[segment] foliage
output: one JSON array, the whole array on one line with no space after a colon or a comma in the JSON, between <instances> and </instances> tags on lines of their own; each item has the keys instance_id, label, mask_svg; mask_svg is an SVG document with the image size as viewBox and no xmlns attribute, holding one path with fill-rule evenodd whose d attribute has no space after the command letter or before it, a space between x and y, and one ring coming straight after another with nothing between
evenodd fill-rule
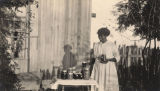
<instances>
[{"instance_id":1,"label":"foliage","mask_svg":"<svg viewBox=\"0 0 160 91\"><path fill-rule=\"evenodd\" d=\"M151 41L152 40L154 40L154 47L156 50L156 41L159 40L160 40L160 1L158 0L127 0L129 1L121 2L118 5L117 3L118 10L120 14L120 17L119 15L118 20L119 28L122 29L129 28L127 27L133 26L135 27L134 30L133 29L135 35L139 35L142 39L146 39L147 40L143 50L142 52L143 62L144 65L147 65L147 63L144 57L144 54L148 44L150 49ZM155 52L154 50L155 54L157 54L156 51ZM159 60L154 60L157 61Z\"/></svg>"},{"instance_id":2,"label":"foliage","mask_svg":"<svg viewBox=\"0 0 160 91\"><path fill-rule=\"evenodd\" d=\"M138 83L142 84L147 91L158 91L160 90L157 90L159 85L159 71L160 73L159 52L160 54L159 48L156 47L156 44L157 40L160 40L160 0L126 0L128 1L121 2L117 4L118 10L118 11L120 14L118 18L118 22L120 31L127 28L131 26L134 26L134 31L133 29L134 34L139 36L143 39L147 40L144 48L142 52L143 61L143 65L138 69L137 68L137 65L132 67L132 70L136 70L137 69L137 71L134 72L135 76L135 77L139 77L139 73L138 70L140 70L141 70L142 78L137 79L137 83L139 81L143 81ZM154 40L154 49L150 50L151 40ZM147 44L149 44L149 48L147 48ZM153 88L157 88L156 90ZM135 79L132 80L135 81ZM145 51L148 50L150 51ZM143 56L145 55L146 57ZM125 74L128 75L130 74ZM129 80L131 80L130 78ZM152 55L149 55L150 54Z\"/></svg>"},{"instance_id":3,"label":"foliage","mask_svg":"<svg viewBox=\"0 0 160 91\"><path fill-rule=\"evenodd\" d=\"M134 26L135 27L134 31L135 35L137 35L141 36L142 39L148 39L146 40L156 39L154 38L160 39L160 16L160 1L158 0L129 0L125 2L120 2L118 5L117 3L118 11L121 13L118 19L119 28L122 29L126 28L130 26Z\"/></svg>"},{"instance_id":4,"label":"foliage","mask_svg":"<svg viewBox=\"0 0 160 91\"><path fill-rule=\"evenodd\" d=\"M15 29L20 28L20 25L22 22L21 18L16 15L16 10L18 10L18 7L22 7L27 5L33 2L33 0L0 0L0 89L3 91L11 91L15 90L17 86L19 81L17 77L17 76L12 68L11 69L10 63L12 59L11 54L9 51L10 47L11 47L9 43L7 38L13 36L15 32L12 31ZM22 44L23 43L19 43L19 40L18 42L20 47ZM14 41L16 41L19 39L14 38Z\"/></svg>"},{"instance_id":5,"label":"foliage","mask_svg":"<svg viewBox=\"0 0 160 91\"><path fill-rule=\"evenodd\" d=\"M16 8L21 7L28 5L28 4L33 2L35 0L0 0L0 7L5 7L9 8L16 7Z\"/></svg>"}]
</instances>

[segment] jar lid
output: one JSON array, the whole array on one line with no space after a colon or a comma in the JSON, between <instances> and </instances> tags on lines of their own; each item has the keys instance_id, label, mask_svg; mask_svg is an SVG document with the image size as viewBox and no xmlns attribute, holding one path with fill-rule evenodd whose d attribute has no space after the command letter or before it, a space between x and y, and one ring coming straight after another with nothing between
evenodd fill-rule
<instances>
[{"instance_id":1,"label":"jar lid","mask_svg":"<svg viewBox=\"0 0 160 91\"><path fill-rule=\"evenodd\" d=\"M67 70L63 70L63 72L67 72Z\"/></svg>"},{"instance_id":2,"label":"jar lid","mask_svg":"<svg viewBox=\"0 0 160 91\"><path fill-rule=\"evenodd\" d=\"M81 63L84 64L88 62L84 61Z\"/></svg>"},{"instance_id":3,"label":"jar lid","mask_svg":"<svg viewBox=\"0 0 160 91\"><path fill-rule=\"evenodd\" d=\"M87 68L86 66L85 70L89 70L88 66Z\"/></svg>"},{"instance_id":4,"label":"jar lid","mask_svg":"<svg viewBox=\"0 0 160 91\"><path fill-rule=\"evenodd\" d=\"M76 73L76 71L73 71L73 73Z\"/></svg>"}]
</instances>

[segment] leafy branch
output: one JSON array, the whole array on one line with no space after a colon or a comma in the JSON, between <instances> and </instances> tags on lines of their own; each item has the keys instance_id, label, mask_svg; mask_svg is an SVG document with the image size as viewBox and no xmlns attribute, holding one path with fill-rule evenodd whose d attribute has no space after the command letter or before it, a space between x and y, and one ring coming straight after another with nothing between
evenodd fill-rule
<instances>
[{"instance_id":1,"label":"leafy branch","mask_svg":"<svg viewBox=\"0 0 160 91\"><path fill-rule=\"evenodd\" d=\"M19 7L24 7L34 2L32 1L34 0L0 0L0 84L2 85L2 89L1 87L0 90L5 91L12 91L18 89L17 87L19 82L19 80L17 76L14 71L10 65L10 63L12 59L11 54L9 52L10 45L7 38L10 37L12 37L12 35L16 35L16 31L13 32L13 30L20 28L21 24L23 22L20 17L19 18L16 14L16 10L17 11ZM19 38L19 39L15 37L14 40L15 41L17 41L18 45L21 46L22 46L23 43L20 41L23 39ZM18 52L19 50L21 48L18 48Z\"/></svg>"}]
</instances>

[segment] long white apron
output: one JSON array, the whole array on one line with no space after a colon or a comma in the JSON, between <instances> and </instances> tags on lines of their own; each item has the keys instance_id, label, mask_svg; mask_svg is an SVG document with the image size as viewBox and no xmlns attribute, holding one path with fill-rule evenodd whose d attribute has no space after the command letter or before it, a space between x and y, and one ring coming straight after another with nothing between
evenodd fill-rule
<instances>
[{"instance_id":1,"label":"long white apron","mask_svg":"<svg viewBox=\"0 0 160 91\"><path fill-rule=\"evenodd\" d=\"M100 62L98 59L96 59L93 69L92 73L91 78L96 80L99 86L99 88L96 88L95 91L119 91L119 87L118 80L117 72L115 62L109 62L105 64L101 63ZM106 58L116 58L118 62L119 60L120 59L118 50L115 44L111 42L108 41L104 43L99 42L94 44L94 53L95 57L97 57L103 54L104 55L106 55Z\"/></svg>"}]
</instances>

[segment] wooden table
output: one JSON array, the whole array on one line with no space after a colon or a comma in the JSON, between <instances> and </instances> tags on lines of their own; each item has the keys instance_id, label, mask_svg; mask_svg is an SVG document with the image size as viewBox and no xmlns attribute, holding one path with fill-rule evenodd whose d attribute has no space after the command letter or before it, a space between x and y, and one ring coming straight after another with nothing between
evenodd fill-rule
<instances>
[{"instance_id":1,"label":"wooden table","mask_svg":"<svg viewBox=\"0 0 160 91\"><path fill-rule=\"evenodd\" d=\"M98 88L98 85L96 81L94 80L90 80L92 79L88 80L77 79L75 80L76 79L70 80L67 79L67 80L58 79L56 82L51 84L51 89L57 90L59 85L62 85L62 91L64 91L64 86L88 86L88 91L89 90L94 91L94 87ZM91 90L89 87L89 86L91 86Z\"/></svg>"}]
</instances>

